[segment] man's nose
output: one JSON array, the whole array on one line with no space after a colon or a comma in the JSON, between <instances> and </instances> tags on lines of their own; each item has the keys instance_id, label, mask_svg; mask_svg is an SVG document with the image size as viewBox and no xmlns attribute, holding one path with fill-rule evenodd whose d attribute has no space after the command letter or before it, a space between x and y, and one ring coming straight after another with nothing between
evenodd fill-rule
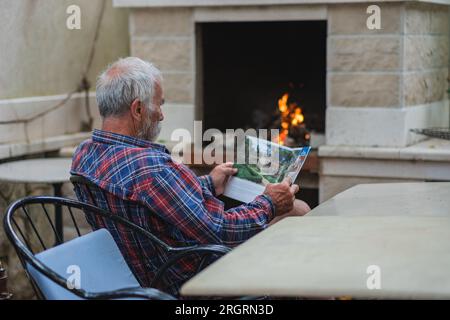
<instances>
[{"instance_id":1,"label":"man's nose","mask_svg":"<svg viewBox=\"0 0 450 320\"><path fill-rule=\"evenodd\" d=\"M160 112L160 116L159 121L163 121L164 119L164 117L163 112Z\"/></svg>"}]
</instances>

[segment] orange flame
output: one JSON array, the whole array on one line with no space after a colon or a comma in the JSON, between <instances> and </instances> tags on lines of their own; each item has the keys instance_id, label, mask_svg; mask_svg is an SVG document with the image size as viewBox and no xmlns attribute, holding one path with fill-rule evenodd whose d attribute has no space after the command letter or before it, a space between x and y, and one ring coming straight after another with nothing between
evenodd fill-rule
<instances>
[{"instance_id":1,"label":"orange flame","mask_svg":"<svg viewBox=\"0 0 450 320\"><path fill-rule=\"evenodd\" d=\"M280 99L278 99L278 108L281 114L281 130L280 134L278 138L278 143L283 145L289 133L289 129L293 126L298 126L304 122L304 116L300 107L294 102L288 103L289 95L288 93L284 93Z\"/></svg>"}]
</instances>

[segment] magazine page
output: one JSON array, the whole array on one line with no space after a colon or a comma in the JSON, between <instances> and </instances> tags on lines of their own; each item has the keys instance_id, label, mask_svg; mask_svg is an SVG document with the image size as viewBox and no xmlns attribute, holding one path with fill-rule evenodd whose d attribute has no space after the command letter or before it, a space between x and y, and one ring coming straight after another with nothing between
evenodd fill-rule
<instances>
[{"instance_id":1,"label":"magazine page","mask_svg":"<svg viewBox=\"0 0 450 320\"><path fill-rule=\"evenodd\" d=\"M237 161L234 166L238 169L238 173L233 177L231 177L225 189L224 195L237 200L248 203L252 201L257 196L263 193L265 186L269 183L277 183L282 181L286 177L290 177L292 182L295 181L303 165L310 150L310 147L294 148L290 148L265 140L250 136L246 136L244 146L238 147L238 152L245 154L244 161Z\"/></svg>"}]
</instances>

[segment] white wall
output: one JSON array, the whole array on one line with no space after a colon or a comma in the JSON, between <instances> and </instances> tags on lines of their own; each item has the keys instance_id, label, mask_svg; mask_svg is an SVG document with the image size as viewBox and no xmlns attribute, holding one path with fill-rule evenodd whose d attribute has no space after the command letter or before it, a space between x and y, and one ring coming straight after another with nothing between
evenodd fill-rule
<instances>
[{"instance_id":1,"label":"white wall","mask_svg":"<svg viewBox=\"0 0 450 320\"><path fill-rule=\"evenodd\" d=\"M89 51L94 34L94 30L101 2L100 0L1 0L0 5L0 19L2 27L0 29L0 99L23 97L61 94L73 89L76 85L88 59ZM109 62L120 56L127 55L129 46L128 33L128 15L126 9L112 8L111 0L107 0L107 5L103 22L100 31L97 51L90 75L90 80L94 80L97 73ZM67 30L66 25L66 20L68 16L65 9L72 4L80 5L81 11L81 30Z\"/></svg>"},{"instance_id":2,"label":"white wall","mask_svg":"<svg viewBox=\"0 0 450 320\"><path fill-rule=\"evenodd\" d=\"M78 85L87 63L101 6L101 0L0 0L0 122L27 118L53 106L68 92L74 90ZM81 121L87 118L84 109L84 99L76 96L67 106L27 125L21 124L0 124L0 159L7 156L6 144L15 143L26 143L66 134L79 132ZM111 62L129 54L128 17L128 9L113 8L111 0L106 0L106 8L99 35L96 51L88 77L92 85L94 91L96 75ZM81 8L81 30L69 30L66 26L66 21L69 16L66 12L67 7L74 4ZM95 99L89 100L95 104ZM95 105L92 110L96 111Z\"/></svg>"}]
</instances>

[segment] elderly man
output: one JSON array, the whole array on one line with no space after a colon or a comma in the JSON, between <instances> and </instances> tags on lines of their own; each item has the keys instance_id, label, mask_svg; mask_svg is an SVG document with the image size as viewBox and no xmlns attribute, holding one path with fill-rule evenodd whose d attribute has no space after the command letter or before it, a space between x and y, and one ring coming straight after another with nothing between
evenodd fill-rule
<instances>
[{"instance_id":1,"label":"elderly man","mask_svg":"<svg viewBox=\"0 0 450 320\"><path fill-rule=\"evenodd\" d=\"M198 177L186 166L173 161L166 148L154 142L160 132L163 115L161 108L164 102L161 73L151 63L130 56L113 63L98 77L96 93L99 110L103 120L102 130L94 130L92 138L82 143L74 154L71 173L83 176L113 196L110 206L117 212L123 211L123 201L132 201L141 205L128 208L128 216L137 224L149 230L162 240L174 246L202 244L223 244L229 246L236 246L264 229L270 224L288 215L303 215L310 209L304 202L294 201L298 187L287 182L267 185L264 193L249 203L227 210L217 196L223 193L228 177L237 172L230 163L217 165L209 175ZM142 285L147 286L155 272L167 258L158 248L119 230L111 230L128 263ZM169 282L170 290L175 293L181 283L192 275L196 261L186 260L173 268ZM143 248L152 265L144 265L136 256L136 246ZM77 197L83 202L90 198L77 190ZM139 207L151 209L144 212ZM89 221L95 227L99 227L95 222Z\"/></svg>"}]
</instances>

